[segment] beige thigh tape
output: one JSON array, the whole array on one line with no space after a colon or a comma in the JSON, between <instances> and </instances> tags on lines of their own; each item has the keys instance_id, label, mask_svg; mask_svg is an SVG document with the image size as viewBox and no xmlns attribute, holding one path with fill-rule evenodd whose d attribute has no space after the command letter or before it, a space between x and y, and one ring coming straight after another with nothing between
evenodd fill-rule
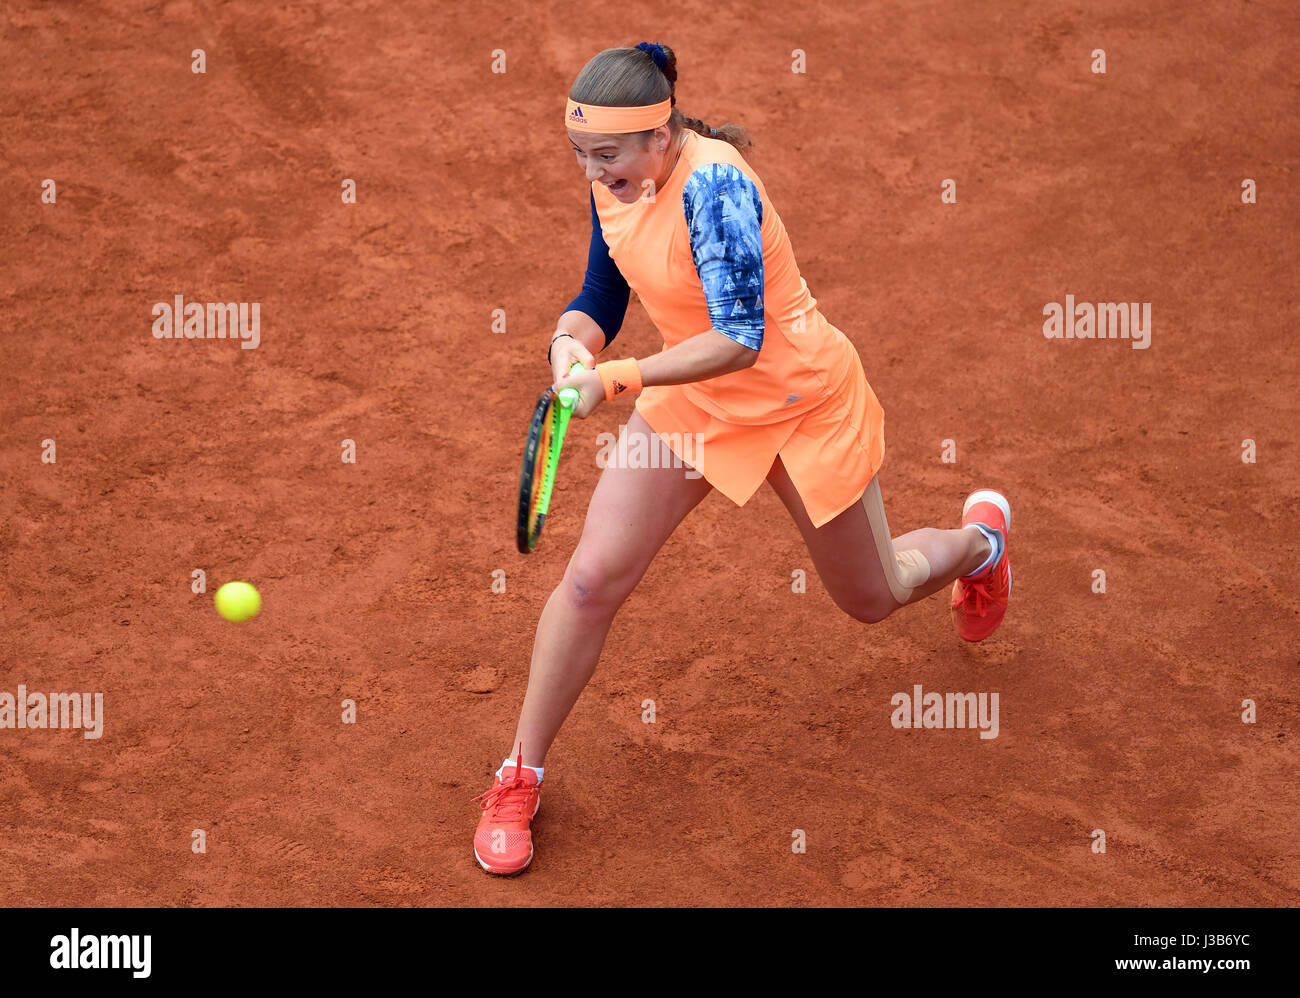
<instances>
[{"instance_id":1,"label":"beige thigh tape","mask_svg":"<svg viewBox=\"0 0 1300 998\"><path fill-rule=\"evenodd\" d=\"M886 518L881 495L877 481L874 476L862 499L881 564L893 597L900 605L906 603L914 590L925 584L930 579L931 571L928 561L919 550L911 549L900 552L895 552Z\"/></svg>"}]
</instances>

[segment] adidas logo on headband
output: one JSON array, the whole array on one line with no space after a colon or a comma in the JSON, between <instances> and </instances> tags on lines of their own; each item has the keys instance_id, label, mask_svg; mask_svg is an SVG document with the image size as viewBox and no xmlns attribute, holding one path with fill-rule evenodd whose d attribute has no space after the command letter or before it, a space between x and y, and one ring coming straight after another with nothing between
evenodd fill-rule
<instances>
[{"instance_id":1,"label":"adidas logo on headband","mask_svg":"<svg viewBox=\"0 0 1300 998\"><path fill-rule=\"evenodd\" d=\"M586 124L587 120L583 114L581 107L575 107L569 116L569 119L574 122Z\"/></svg>"}]
</instances>

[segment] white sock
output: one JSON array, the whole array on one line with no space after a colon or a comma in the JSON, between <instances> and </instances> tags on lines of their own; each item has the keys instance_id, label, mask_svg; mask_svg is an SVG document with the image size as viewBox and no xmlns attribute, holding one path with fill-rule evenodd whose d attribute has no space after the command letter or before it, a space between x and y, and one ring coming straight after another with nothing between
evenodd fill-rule
<instances>
[{"instance_id":1,"label":"white sock","mask_svg":"<svg viewBox=\"0 0 1300 998\"><path fill-rule=\"evenodd\" d=\"M991 553L981 565L963 578L971 578L984 572L997 563L1001 557L1005 548L1005 542L1001 531L989 527L981 523L971 523L965 529L978 529L989 542L991 547Z\"/></svg>"},{"instance_id":2,"label":"white sock","mask_svg":"<svg viewBox=\"0 0 1300 998\"><path fill-rule=\"evenodd\" d=\"M523 768L527 768L536 773L539 786L544 778L544 767L532 767L524 765ZM515 759L507 758L503 762L502 767L495 774L498 779L502 778L502 773L505 766L515 766Z\"/></svg>"}]
</instances>

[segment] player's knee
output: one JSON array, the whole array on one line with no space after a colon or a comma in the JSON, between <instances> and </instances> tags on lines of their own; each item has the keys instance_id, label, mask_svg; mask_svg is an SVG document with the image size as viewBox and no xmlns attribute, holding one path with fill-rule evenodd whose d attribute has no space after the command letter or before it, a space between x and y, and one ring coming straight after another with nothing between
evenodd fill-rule
<instances>
[{"instance_id":1,"label":"player's knee","mask_svg":"<svg viewBox=\"0 0 1300 998\"><path fill-rule=\"evenodd\" d=\"M580 609L594 609L620 606L630 591L626 574L602 559L585 554L580 549L570 563L561 584L570 603Z\"/></svg>"},{"instance_id":2,"label":"player's knee","mask_svg":"<svg viewBox=\"0 0 1300 998\"><path fill-rule=\"evenodd\" d=\"M882 594L873 592L859 596L847 604L841 603L841 608L858 622L870 624L881 622L895 610L898 605L889 594Z\"/></svg>"}]
</instances>

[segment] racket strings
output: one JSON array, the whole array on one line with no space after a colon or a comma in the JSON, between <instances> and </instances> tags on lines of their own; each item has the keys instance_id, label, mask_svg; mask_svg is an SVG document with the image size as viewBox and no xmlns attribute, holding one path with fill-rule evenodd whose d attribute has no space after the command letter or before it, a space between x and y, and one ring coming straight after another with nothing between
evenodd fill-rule
<instances>
[{"instance_id":1,"label":"racket strings","mask_svg":"<svg viewBox=\"0 0 1300 998\"><path fill-rule=\"evenodd\" d=\"M554 431L556 423L555 404L553 400L543 420L541 438L536 452L533 476L529 523L530 532L536 530L549 505L549 499L551 475L558 456L557 450L554 446Z\"/></svg>"}]
</instances>

